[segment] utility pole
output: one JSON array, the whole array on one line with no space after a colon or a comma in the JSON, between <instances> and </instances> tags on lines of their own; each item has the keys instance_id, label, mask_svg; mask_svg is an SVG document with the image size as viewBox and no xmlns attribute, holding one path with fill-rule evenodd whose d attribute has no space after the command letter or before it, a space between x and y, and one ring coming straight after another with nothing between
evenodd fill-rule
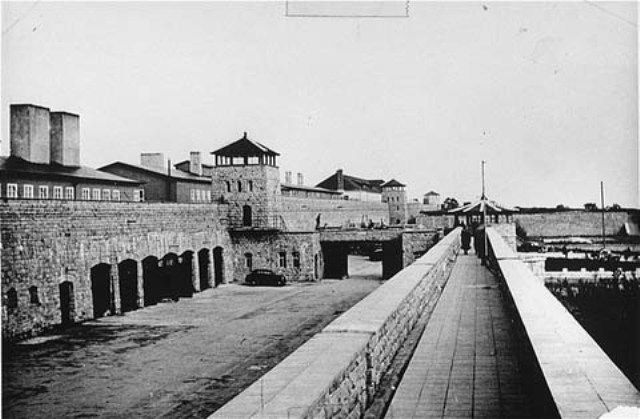
<instances>
[{"instance_id":1,"label":"utility pole","mask_svg":"<svg viewBox=\"0 0 640 419\"><path fill-rule=\"evenodd\" d=\"M605 216L604 195L604 189L603 182L602 180L600 184L601 188L601 206L602 226L602 242L603 250L605 247Z\"/></svg>"},{"instance_id":2,"label":"utility pole","mask_svg":"<svg viewBox=\"0 0 640 419\"><path fill-rule=\"evenodd\" d=\"M482 264L485 265L487 264L487 254L488 250L487 248L488 244L487 235L487 223L486 210L487 204L486 206L485 183L485 167L486 161L482 160L481 162L482 174L482 194L481 198L482 212L482 223L484 226L484 232L483 236L484 244L484 248L482 258Z\"/></svg>"}]
</instances>

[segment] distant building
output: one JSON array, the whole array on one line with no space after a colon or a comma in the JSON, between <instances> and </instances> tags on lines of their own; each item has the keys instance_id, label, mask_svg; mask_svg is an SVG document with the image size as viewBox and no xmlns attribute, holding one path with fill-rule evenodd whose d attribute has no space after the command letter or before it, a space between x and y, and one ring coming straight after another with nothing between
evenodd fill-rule
<instances>
[{"instance_id":1,"label":"distant building","mask_svg":"<svg viewBox=\"0 0 640 419\"><path fill-rule=\"evenodd\" d=\"M389 219L391 224L402 224L406 223L408 219L407 204L405 185L394 179L382 184L382 202L387 202L389 209Z\"/></svg>"},{"instance_id":2,"label":"distant building","mask_svg":"<svg viewBox=\"0 0 640 419\"><path fill-rule=\"evenodd\" d=\"M185 160L175 164L174 167L179 170L200 176L208 177L211 178L212 176L214 166L212 165L205 164L201 162L201 156L200 152L191 151L189 160Z\"/></svg>"},{"instance_id":3,"label":"distant building","mask_svg":"<svg viewBox=\"0 0 640 419\"><path fill-rule=\"evenodd\" d=\"M369 180L343 174L343 170L339 169L332 175L316 185L316 187L341 192L343 195L344 199L375 202L382 202L382 185L385 180Z\"/></svg>"},{"instance_id":4,"label":"distant building","mask_svg":"<svg viewBox=\"0 0 640 419\"><path fill-rule=\"evenodd\" d=\"M424 207L423 210L428 211L441 211L440 194L434 191L430 191L424 195L423 200Z\"/></svg>"},{"instance_id":5,"label":"distant building","mask_svg":"<svg viewBox=\"0 0 640 419\"><path fill-rule=\"evenodd\" d=\"M11 153L10 157L0 157L0 195L4 198L17 199L66 200L108 201L144 201L144 192L141 186L142 182L107 173L80 165L79 152L80 135L79 130L79 116L68 112L52 112L47 108L30 104L10 105L10 133Z\"/></svg>"},{"instance_id":6,"label":"distant building","mask_svg":"<svg viewBox=\"0 0 640 419\"><path fill-rule=\"evenodd\" d=\"M172 168L165 163L165 159L163 153L141 153L140 165L131 164L118 161L100 168L100 170L144 182L144 192L147 201L189 203L209 203L213 201L211 185L211 177L202 175L203 171L199 152L192 152L189 161L188 171ZM182 161L179 166L185 167Z\"/></svg>"}]
</instances>

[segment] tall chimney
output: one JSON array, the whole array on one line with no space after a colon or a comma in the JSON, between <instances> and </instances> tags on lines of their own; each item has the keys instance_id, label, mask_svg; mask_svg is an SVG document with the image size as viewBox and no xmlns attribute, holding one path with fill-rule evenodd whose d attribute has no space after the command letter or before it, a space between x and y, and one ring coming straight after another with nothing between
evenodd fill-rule
<instances>
[{"instance_id":1,"label":"tall chimney","mask_svg":"<svg viewBox=\"0 0 640 419\"><path fill-rule=\"evenodd\" d=\"M140 158L140 162L142 166L152 169L159 170L163 172L165 171L164 157L163 153L141 153Z\"/></svg>"},{"instance_id":2,"label":"tall chimney","mask_svg":"<svg viewBox=\"0 0 640 419\"><path fill-rule=\"evenodd\" d=\"M292 172L290 171L286 171L285 174L285 184L292 184Z\"/></svg>"},{"instance_id":3,"label":"tall chimney","mask_svg":"<svg viewBox=\"0 0 640 419\"><path fill-rule=\"evenodd\" d=\"M79 145L79 115L64 112L50 112L50 124L51 128L50 143L51 163L56 163L65 166L80 166Z\"/></svg>"},{"instance_id":4,"label":"tall chimney","mask_svg":"<svg viewBox=\"0 0 640 419\"><path fill-rule=\"evenodd\" d=\"M202 170L201 153L196 151L192 151L191 153L190 151L190 164L189 169L190 173L195 174L201 177L203 173Z\"/></svg>"},{"instance_id":5,"label":"tall chimney","mask_svg":"<svg viewBox=\"0 0 640 419\"><path fill-rule=\"evenodd\" d=\"M338 169L336 172L337 182L337 190L344 190L344 182L343 171L342 169Z\"/></svg>"},{"instance_id":6,"label":"tall chimney","mask_svg":"<svg viewBox=\"0 0 640 419\"><path fill-rule=\"evenodd\" d=\"M50 164L50 112L48 108L28 104L10 105L10 133L11 155L33 163Z\"/></svg>"},{"instance_id":7,"label":"tall chimney","mask_svg":"<svg viewBox=\"0 0 640 419\"><path fill-rule=\"evenodd\" d=\"M303 174L301 173L297 173L297 182L298 186L302 186L304 185L304 181Z\"/></svg>"}]
</instances>

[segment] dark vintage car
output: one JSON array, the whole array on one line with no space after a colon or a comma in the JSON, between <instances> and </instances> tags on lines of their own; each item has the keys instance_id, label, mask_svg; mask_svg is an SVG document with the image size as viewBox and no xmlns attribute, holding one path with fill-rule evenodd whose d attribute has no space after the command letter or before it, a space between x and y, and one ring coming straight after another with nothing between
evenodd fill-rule
<instances>
[{"instance_id":1,"label":"dark vintage car","mask_svg":"<svg viewBox=\"0 0 640 419\"><path fill-rule=\"evenodd\" d=\"M248 285L260 285L283 286L286 284L286 278L280 274L276 274L272 271L267 269L256 269L247 275L244 282Z\"/></svg>"}]
</instances>

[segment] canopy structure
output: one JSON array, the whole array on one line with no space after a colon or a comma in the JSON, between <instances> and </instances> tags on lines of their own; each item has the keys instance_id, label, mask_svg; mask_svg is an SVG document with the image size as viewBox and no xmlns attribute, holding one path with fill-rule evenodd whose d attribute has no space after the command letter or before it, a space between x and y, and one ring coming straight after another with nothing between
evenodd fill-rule
<instances>
[{"instance_id":1,"label":"canopy structure","mask_svg":"<svg viewBox=\"0 0 640 419\"><path fill-rule=\"evenodd\" d=\"M494 201L490 200L484 196L477 201L468 204L448 211L448 214L455 215L456 217L456 222L459 221L459 217L465 217L468 223L473 222L480 222L484 223L483 216L486 215L491 222L499 223L502 215L505 222L510 222L510 215L517 211L516 209L503 206Z\"/></svg>"}]
</instances>

